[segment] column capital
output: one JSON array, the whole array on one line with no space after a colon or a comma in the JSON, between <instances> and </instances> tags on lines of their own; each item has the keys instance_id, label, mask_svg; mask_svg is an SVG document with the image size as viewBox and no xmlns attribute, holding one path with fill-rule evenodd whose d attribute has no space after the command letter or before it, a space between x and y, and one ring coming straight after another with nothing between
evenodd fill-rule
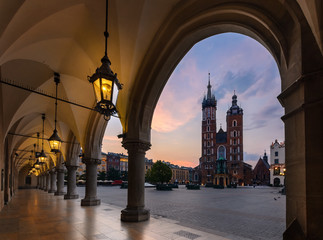
<instances>
[{"instance_id":1,"label":"column capital","mask_svg":"<svg viewBox=\"0 0 323 240\"><path fill-rule=\"evenodd\" d=\"M84 157L83 156L82 161L84 164L96 164L98 165L101 164L101 159L88 158Z\"/></svg>"},{"instance_id":2,"label":"column capital","mask_svg":"<svg viewBox=\"0 0 323 240\"><path fill-rule=\"evenodd\" d=\"M70 165L66 165L66 168L69 170L76 170L79 166Z\"/></svg>"},{"instance_id":3,"label":"column capital","mask_svg":"<svg viewBox=\"0 0 323 240\"><path fill-rule=\"evenodd\" d=\"M142 140L128 139L130 140L125 139L122 143L122 146L129 151L133 151L134 150L139 151L144 153L148 150L150 149L151 145L149 142L141 141Z\"/></svg>"},{"instance_id":4,"label":"column capital","mask_svg":"<svg viewBox=\"0 0 323 240\"><path fill-rule=\"evenodd\" d=\"M62 168L57 168L56 171L58 173L64 173L64 169Z\"/></svg>"}]
</instances>

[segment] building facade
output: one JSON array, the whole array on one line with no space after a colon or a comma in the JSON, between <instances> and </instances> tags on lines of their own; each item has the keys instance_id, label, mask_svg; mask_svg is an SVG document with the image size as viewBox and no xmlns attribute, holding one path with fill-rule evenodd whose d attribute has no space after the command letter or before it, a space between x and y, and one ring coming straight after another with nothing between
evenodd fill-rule
<instances>
[{"instance_id":1,"label":"building facade","mask_svg":"<svg viewBox=\"0 0 323 240\"><path fill-rule=\"evenodd\" d=\"M218 184L222 185L235 184L243 185L251 183L251 166L243 162L243 109L237 105L237 97L235 93L232 97L232 106L228 109L226 119L227 129L226 133L221 126L218 132L216 118L217 102L211 90L210 80L209 78L207 94L204 98L202 104L202 152L200 160L199 169L201 173L201 184ZM222 169L217 170L217 167Z\"/></svg>"},{"instance_id":2,"label":"building facade","mask_svg":"<svg viewBox=\"0 0 323 240\"><path fill-rule=\"evenodd\" d=\"M285 143L283 142L278 142L276 138L275 142L270 145L270 183L274 186L280 186L285 185L285 173L286 169L285 164Z\"/></svg>"}]
</instances>

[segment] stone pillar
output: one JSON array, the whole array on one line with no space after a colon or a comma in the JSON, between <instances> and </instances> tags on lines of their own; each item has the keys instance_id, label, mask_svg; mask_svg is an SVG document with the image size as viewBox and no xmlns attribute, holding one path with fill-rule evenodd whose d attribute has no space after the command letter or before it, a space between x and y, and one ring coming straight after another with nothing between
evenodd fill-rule
<instances>
[{"instance_id":1,"label":"stone pillar","mask_svg":"<svg viewBox=\"0 0 323 240\"><path fill-rule=\"evenodd\" d=\"M128 198L127 207L121 211L121 220L128 222L136 222L148 220L150 216L150 211L144 208L145 206L145 189L144 185L145 181L145 154L148 149L150 149L150 143L145 142L139 141L124 141L123 145L128 151Z\"/></svg>"},{"instance_id":2,"label":"stone pillar","mask_svg":"<svg viewBox=\"0 0 323 240\"><path fill-rule=\"evenodd\" d=\"M57 190L54 195L58 196L63 195L65 195L64 188L64 169L62 168L58 168L56 169L57 175Z\"/></svg>"},{"instance_id":3,"label":"stone pillar","mask_svg":"<svg viewBox=\"0 0 323 240\"><path fill-rule=\"evenodd\" d=\"M47 186L47 176L46 172L44 172L43 179L43 189L46 193L48 191Z\"/></svg>"},{"instance_id":4,"label":"stone pillar","mask_svg":"<svg viewBox=\"0 0 323 240\"><path fill-rule=\"evenodd\" d=\"M55 193L57 188L56 187L56 172L54 168L51 170L50 171L50 177L51 185L50 183L51 188L49 189L48 193Z\"/></svg>"},{"instance_id":5,"label":"stone pillar","mask_svg":"<svg viewBox=\"0 0 323 240\"><path fill-rule=\"evenodd\" d=\"M81 206L91 206L100 205L100 199L97 199L97 165L101 163L101 160L99 159L83 158L82 160L86 165L86 181L85 198L81 200Z\"/></svg>"},{"instance_id":6,"label":"stone pillar","mask_svg":"<svg viewBox=\"0 0 323 240\"><path fill-rule=\"evenodd\" d=\"M48 171L46 175L47 188L46 186L46 188L48 192L49 192L49 191L51 188L51 180L50 171Z\"/></svg>"},{"instance_id":7,"label":"stone pillar","mask_svg":"<svg viewBox=\"0 0 323 240\"><path fill-rule=\"evenodd\" d=\"M43 190L44 184L44 180L43 175L41 172L40 179L40 185L39 189Z\"/></svg>"},{"instance_id":8,"label":"stone pillar","mask_svg":"<svg viewBox=\"0 0 323 240\"><path fill-rule=\"evenodd\" d=\"M64 199L76 199L80 196L77 194L76 187L76 171L78 167L79 166L66 166L66 167L68 171L67 189L67 193L68 194L64 195Z\"/></svg>"},{"instance_id":9,"label":"stone pillar","mask_svg":"<svg viewBox=\"0 0 323 240\"><path fill-rule=\"evenodd\" d=\"M38 175L37 178L37 189L40 189L40 175Z\"/></svg>"},{"instance_id":10,"label":"stone pillar","mask_svg":"<svg viewBox=\"0 0 323 240\"><path fill-rule=\"evenodd\" d=\"M323 135L323 71L310 74L304 75L293 84L280 94L279 98L285 108L285 114L282 118L285 124L285 136L286 140L285 144L286 166L285 184L286 188L286 225L287 229L284 233L284 239L320 239L323 235L323 167L322 157Z\"/></svg>"}]
</instances>

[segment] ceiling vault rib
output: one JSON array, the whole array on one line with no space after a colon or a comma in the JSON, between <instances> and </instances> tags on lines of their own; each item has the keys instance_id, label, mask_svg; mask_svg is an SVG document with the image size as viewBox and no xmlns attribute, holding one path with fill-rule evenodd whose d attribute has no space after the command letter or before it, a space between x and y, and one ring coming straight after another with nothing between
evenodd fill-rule
<instances>
[{"instance_id":1,"label":"ceiling vault rib","mask_svg":"<svg viewBox=\"0 0 323 240\"><path fill-rule=\"evenodd\" d=\"M30 87L22 86L22 84L17 84L10 80L6 79L0 79L0 83L1 83L14 87L24 90L34 93L50 98L55 99L55 96L48 94L41 90L33 89ZM57 98L58 101L64 102L70 104L87 109L93 111L97 111L93 108L89 107L73 102L70 101L62 98Z\"/></svg>"}]
</instances>

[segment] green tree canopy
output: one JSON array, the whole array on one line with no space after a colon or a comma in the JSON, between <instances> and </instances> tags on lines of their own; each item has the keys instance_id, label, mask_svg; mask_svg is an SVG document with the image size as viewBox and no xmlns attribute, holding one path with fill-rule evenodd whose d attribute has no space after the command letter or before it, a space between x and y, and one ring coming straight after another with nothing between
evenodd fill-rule
<instances>
[{"instance_id":1,"label":"green tree canopy","mask_svg":"<svg viewBox=\"0 0 323 240\"><path fill-rule=\"evenodd\" d=\"M148 170L146 176L147 179L152 182L157 183L161 183L161 184L169 182L172 176L172 171L170 167L166 164L159 160L157 162L153 164L151 170Z\"/></svg>"},{"instance_id":2,"label":"green tree canopy","mask_svg":"<svg viewBox=\"0 0 323 240\"><path fill-rule=\"evenodd\" d=\"M117 170L112 167L112 168L109 169L107 173L107 179L110 180L120 180L120 171Z\"/></svg>"},{"instance_id":3,"label":"green tree canopy","mask_svg":"<svg viewBox=\"0 0 323 240\"><path fill-rule=\"evenodd\" d=\"M106 180L106 173L102 171L103 172L98 172L98 176L97 179L99 180L103 180L101 181Z\"/></svg>"}]
</instances>

